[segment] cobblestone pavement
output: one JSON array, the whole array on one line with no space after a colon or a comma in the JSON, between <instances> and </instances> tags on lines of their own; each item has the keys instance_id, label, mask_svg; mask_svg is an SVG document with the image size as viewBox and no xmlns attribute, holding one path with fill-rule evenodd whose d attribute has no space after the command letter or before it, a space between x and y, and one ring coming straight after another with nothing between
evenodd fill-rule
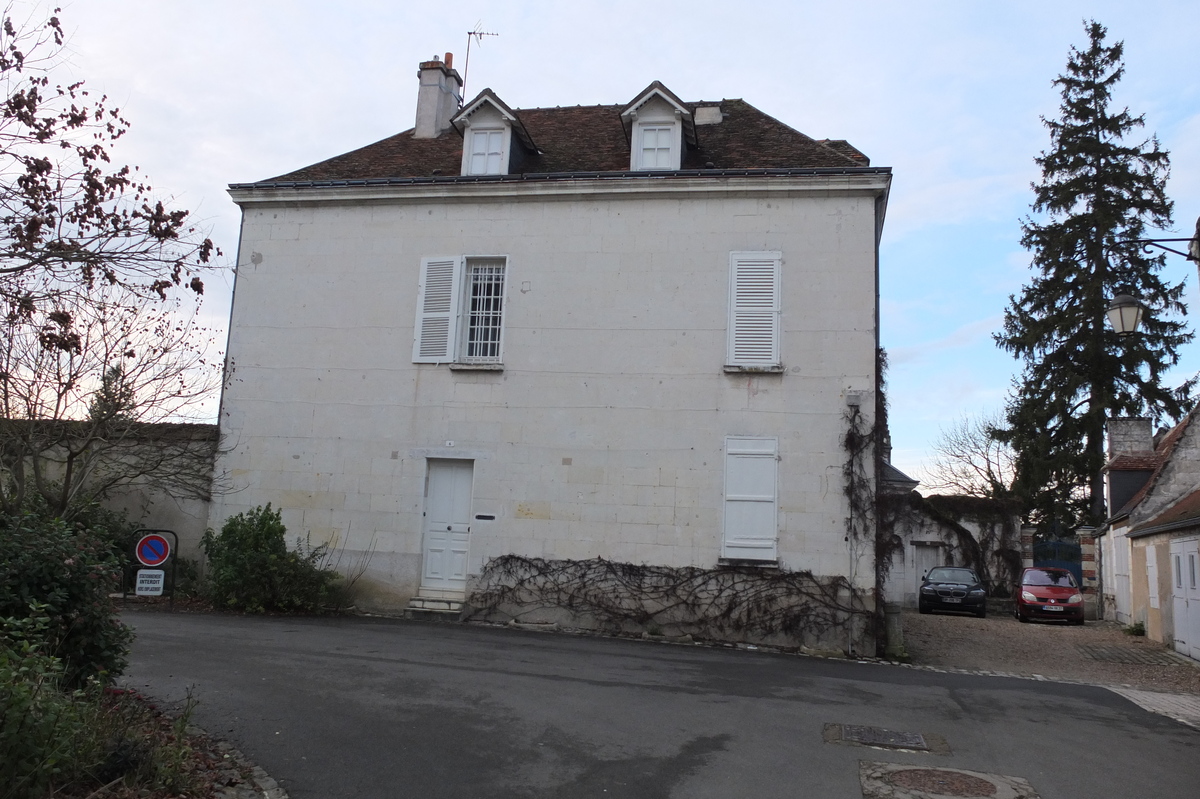
<instances>
[{"instance_id":1,"label":"cobblestone pavement","mask_svg":"<svg viewBox=\"0 0 1200 799\"><path fill-rule=\"evenodd\" d=\"M1009 615L995 613L984 619L946 614L923 615L907 609L903 614L905 645L914 667L968 673L991 674L1105 686L1146 709L1200 728L1200 664L1144 637L1127 636L1119 625L1111 622L1089 622L1082 627L1045 623L1021 624Z\"/></svg>"}]
</instances>

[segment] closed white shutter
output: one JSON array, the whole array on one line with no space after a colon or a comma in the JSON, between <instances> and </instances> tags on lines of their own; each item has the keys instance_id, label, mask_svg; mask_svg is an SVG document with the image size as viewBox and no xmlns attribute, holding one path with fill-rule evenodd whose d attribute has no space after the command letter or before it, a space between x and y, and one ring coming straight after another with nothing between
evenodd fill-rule
<instances>
[{"instance_id":1,"label":"closed white shutter","mask_svg":"<svg viewBox=\"0 0 1200 799\"><path fill-rule=\"evenodd\" d=\"M1146 547L1146 557L1149 604L1151 608L1160 608L1159 597L1157 554L1155 544L1151 544Z\"/></svg>"},{"instance_id":2,"label":"closed white shutter","mask_svg":"<svg viewBox=\"0 0 1200 799\"><path fill-rule=\"evenodd\" d=\"M777 467L778 441L774 438L754 438L730 437L726 439L725 491L722 557L728 559L775 561L777 557Z\"/></svg>"},{"instance_id":3,"label":"closed white shutter","mask_svg":"<svg viewBox=\"0 0 1200 799\"><path fill-rule=\"evenodd\" d=\"M462 267L461 257L442 257L422 259L414 336L413 362L445 363L454 361Z\"/></svg>"},{"instance_id":4,"label":"closed white shutter","mask_svg":"<svg viewBox=\"0 0 1200 799\"><path fill-rule=\"evenodd\" d=\"M476 130L471 132L471 150L469 174L475 175L492 174L502 174L506 171L502 167L503 141L503 131Z\"/></svg>"},{"instance_id":5,"label":"closed white shutter","mask_svg":"<svg viewBox=\"0 0 1200 799\"><path fill-rule=\"evenodd\" d=\"M731 265L727 364L735 366L780 366L780 300L781 252L742 252L731 254Z\"/></svg>"}]
</instances>

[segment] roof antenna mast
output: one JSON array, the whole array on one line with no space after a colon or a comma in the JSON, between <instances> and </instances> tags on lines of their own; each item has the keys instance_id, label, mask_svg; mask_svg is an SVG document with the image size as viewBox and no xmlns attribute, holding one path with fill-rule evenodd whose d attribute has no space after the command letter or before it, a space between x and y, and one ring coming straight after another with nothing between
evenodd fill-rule
<instances>
[{"instance_id":1,"label":"roof antenna mast","mask_svg":"<svg viewBox=\"0 0 1200 799\"><path fill-rule=\"evenodd\" d=\"M467 78L469 71L469 63L472 39L475 39L481 47L483 37L490 36L498 36L498 33L490 32L486 32L482 30L482 24L480 19L473 30L467 32L468 40L463 75L463 85L461 91L465 102L466 92Z\"/></svg>"}]
</instances>

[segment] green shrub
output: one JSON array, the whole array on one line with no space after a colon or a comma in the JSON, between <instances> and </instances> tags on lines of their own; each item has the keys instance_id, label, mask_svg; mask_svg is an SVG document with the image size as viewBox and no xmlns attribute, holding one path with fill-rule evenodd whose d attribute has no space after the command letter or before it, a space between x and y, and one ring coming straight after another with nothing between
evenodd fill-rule
<instances>
[{"instance_id":1,"label":"green shrub","mask_svg":"<svg viewBox=\"0 0 1200 799\"><path fill-rule=\"evenodd\" d=\"M121 673L133 632L117 620L115 604L109 595L120 587L120 564L109 543L87 528L74 530L61 520L28 513L18 516L0 517L0 618L29 619L35 606L45 618L45 645L40 652L62 659L64 684L78 688L94 677L104 682Z\"/></svg>"},{"instance_id":2,"label":"green shrub","mask_svg":"<svg viewBox=\"0 0 1200 799\"><path fill-rule=\"evenodd\" d=\"M50 620L39 605L29 619L0 619L0 799L39 799L53 795L95 796L100 788L120 778L128 788L166 789L172 796L194 794L199 788L191 763L194 754L184 734L195 700L189 694L181 715L173 721L159 717L139 698L121 690L105 689L93 679L84 690L63 688L63 661L42 652Z\"/></svg>"},{"instance_id":3,"label":"green shrub","mask_svg":"<svg viewBox=\"0 0 1200 799\"><path fill-rule=\"evenodd\" d=\"M36 615L22 619L0 619L0 784L2 797L30 797L43 795L49 785L64 773L75 749L75 741L85 727L77 702L83 692L59 690L63 674L63 662L40 651L49 635L50 620L35 606Z\"/></svg>"},{"instance_id":4,"label":"green shrub","mask_svg":"<svg viewBox=\"0 0 1200 799\"><path fill-rule=\"evenodd\" d=\"M331 587L338 574L322 567L326 549L324 545L313 548L298 540L296 550L289 550L285 541L286 530L279 513L268 505L228 518L218 536L208 529L200 543L209 561L208 577L210 590L214 604L249 612L275 611L316 613L328 606Z\"/></svg>"}]
</instances>

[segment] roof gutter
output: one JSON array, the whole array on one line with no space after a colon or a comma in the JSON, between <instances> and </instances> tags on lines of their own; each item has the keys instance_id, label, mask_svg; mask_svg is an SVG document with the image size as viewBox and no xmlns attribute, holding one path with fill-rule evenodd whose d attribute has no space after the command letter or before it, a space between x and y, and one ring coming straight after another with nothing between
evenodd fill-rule
<instances>
[{"instance_id":1,"label":"roof gutter","mask_svg":"<svg viewBox=\"0 0 1200 799\"><path fill-rule=\"evenodd\" d=\"M891 175L891 167L834 167L829 168L733 169L717 169L654 171L531 173L505 175L401 177L296 181L268 181L229 184L230 191L249 190L292 189L373 186L525 182L591 179L602 180L627 180L631 178L666 179L677 177L773 177L859 175Z\"/></svg>"}]
</instances>

